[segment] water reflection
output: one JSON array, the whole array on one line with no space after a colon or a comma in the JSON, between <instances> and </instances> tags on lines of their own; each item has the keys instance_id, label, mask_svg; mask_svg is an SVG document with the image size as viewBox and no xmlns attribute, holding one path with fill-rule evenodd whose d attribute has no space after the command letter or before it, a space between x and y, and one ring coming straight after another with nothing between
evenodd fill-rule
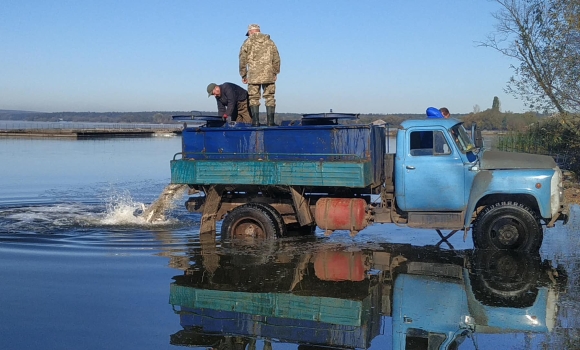
<instances>
[{"instance_id":1,"label":"water reflection","mask_svg":"<svg viewBox=\"0 0 580 350\"><path fill-rule=\"evenodd\" d=\"M526 255L510 252L453 251L407 245L377 244L370 247L356 247L329 243L323 239L311 239L307 241L280 241L256 248L218 246L211 239L201 240L201 245L189 251L189 266L182 275L176 276L170 286L170 301L179 318L182 329L170 337L172 345L207 347L214 349L272 349L279 343L299 344L298 349L332 348L455 349L466 339L475 344L478 334L533 332L551 332L556 319L559 290L566 285L566 273L560 268L553 268L548 261L542 261L539 255Z\"/></svg>"}]
</instances>

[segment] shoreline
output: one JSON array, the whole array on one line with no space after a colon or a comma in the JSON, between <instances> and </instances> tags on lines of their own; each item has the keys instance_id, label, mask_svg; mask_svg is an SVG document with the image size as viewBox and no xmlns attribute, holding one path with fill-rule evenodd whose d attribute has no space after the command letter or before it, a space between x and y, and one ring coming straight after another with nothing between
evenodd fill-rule
<instances>
[{"instance_id":1,"label":"shoreline","mask_svg":"<svg viewBox=\"0 0 580 350\"><path fill-rule=\"evenodd\" d=\"M165 136L169 135L174 136L181 135L181 130L171 129L139 130L141 129L106 129L102 130L94 129L15 129L11 130L0 130L0 137L29 138L29 137L38 138L71 138L75 139L84 138L122 137L142 137Z\"/></svg>"}]
</instances>

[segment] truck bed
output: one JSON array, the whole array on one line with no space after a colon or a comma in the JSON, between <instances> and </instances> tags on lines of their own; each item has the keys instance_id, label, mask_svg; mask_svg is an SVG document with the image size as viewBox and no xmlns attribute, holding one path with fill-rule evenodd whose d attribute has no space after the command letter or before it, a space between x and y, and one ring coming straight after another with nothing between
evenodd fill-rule
<instances>
[{"instance_id":1,"label":"truck bed","mask_svg":"<svg viewBox=\"0 0 580 350\"><path fill-rule=\"evenodd\" d=\"M269 127L251 127L240 124L234 126L210 128L206 127L186 128L182 135L182 151L171 162L171 182L177 184L293 185L306 186L336 186L362 188L382 183L382 173L385 149L385 133L383 127L368 125L308 125Z\"/></svg>"}]
</instances>

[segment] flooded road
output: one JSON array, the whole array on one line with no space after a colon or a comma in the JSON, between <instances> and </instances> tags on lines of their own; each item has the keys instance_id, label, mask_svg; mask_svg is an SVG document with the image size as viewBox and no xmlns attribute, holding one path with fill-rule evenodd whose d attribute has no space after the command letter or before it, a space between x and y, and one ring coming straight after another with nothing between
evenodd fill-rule
<instances>
[{"instance_id":1,"label":"flooded road","mask_svg":"<svg viewBox=\"0 0 580 350\"><path fill-rule=\"evenodd\" d=\"M0 160L4 166L0 180L0 331L3 349L177 349L187 347L202 349L426 349L579 349L580 206L573 207L570 223L546 231L542 249L536 256L473 251L469 233L464 243L461 233L450 238L448 245L434 232L387 225L373 225L353 238L340 230L327 238L320 230L312 237L287 238L255 247L199 233L199 215L189 214L180 203L160 220L151 223L134 213L154 202L169 182L169 161L180 148L180 138L75 141L53 140L0 139Z\"/></svg>"}]
</instances>

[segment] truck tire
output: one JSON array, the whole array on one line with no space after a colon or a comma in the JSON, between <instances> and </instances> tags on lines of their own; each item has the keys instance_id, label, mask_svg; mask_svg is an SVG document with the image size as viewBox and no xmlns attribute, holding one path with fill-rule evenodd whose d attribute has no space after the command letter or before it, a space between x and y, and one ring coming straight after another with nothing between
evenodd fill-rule
<instances>
[{"instance_id":1,"label":"truck tire","mask_svg":"<svg viewBox=\"0 0 580 350\"><path fill-rule=\"evenodd\" d=\"M287 236L287 227L281 215L275 208L268 204L264 203L253 203L256 205L262 208L270 213L278 230L277 237L283 237Z\"/></svg>"},{"instance_id":2,"label":"truck tire","mask_svg":"<svg viewBox=\"0 0 580 350\"><path fill-rule=\"evenodd\" d=\"M505 250L492 252L479 250L475 250L472 260L472 268L469 275L474 298L484 305L499 307L524 308L532 306L536 299L540 282L541 260L539 252L534 253L510 251Z\"/></svg>"},{"instance_id":3,"label":"truck tire","mask_svg":"<svg viewBox=\"0 0 580 350\"><path fill-rule=\"evenodd\" d=\"M237 207L227 214L221 226L221 240L236 239L245 239L252 238L252 239L265 240L274 239L285 235L285 226L281 217L274 208L266 204L260 203L249 203Z\"/></svg>"},{"instance_id":4,"label":"truck tire","mask_svg":"<svg viewBox=\"0 0 580 350\"><path fill-rule=\"evenodd\" d=\"M536 214L529 208L521 204L513 202L499 202L485 208L478 216L474 224L473 233L473 239L475 248L496 250L511 250L529 252L535 252L539 250L543 239L543 229Z\"/></svg>"}]
</instances>

